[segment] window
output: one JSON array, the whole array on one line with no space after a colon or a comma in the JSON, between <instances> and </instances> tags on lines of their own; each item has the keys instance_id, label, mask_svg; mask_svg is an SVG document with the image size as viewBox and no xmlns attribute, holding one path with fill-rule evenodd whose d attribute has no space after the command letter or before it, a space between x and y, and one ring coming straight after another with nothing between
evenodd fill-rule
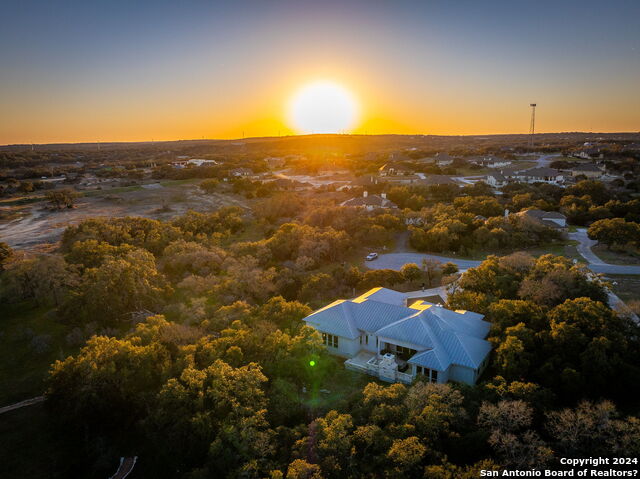
<instances>
[{"instance_id":1,"label":"window","mask_svg":"<svg viewBox=\"0 0 640 479\"><path fill-rule=\"evenodd\" d=\"M369 335L367 335L369 334L365 335L365 342L367 346L369 343Z\"/></svg>"},{"instance_id":2,"label":"window","mask_svg":"<svg viewBox=\"0 0 640 479\"><path fill-rule=\"evenodd\" d=\"M438 371L436 370L432 370L428 368L424 367L418 366L416 368L416 374L418 375L422 375L426 376L429 382L431 382L436 383L438 379Z\"/></svg>"},{"instance_id":3,"label":"window","mask_svg":"<svg viewBox=\"0 0 640 479\"><path fill-rule=\"evenodd\" d=\"M333 335L324 333L322 333L323 344L336 348L338 348L338 336Z\"/></svg>"}]
</instances>

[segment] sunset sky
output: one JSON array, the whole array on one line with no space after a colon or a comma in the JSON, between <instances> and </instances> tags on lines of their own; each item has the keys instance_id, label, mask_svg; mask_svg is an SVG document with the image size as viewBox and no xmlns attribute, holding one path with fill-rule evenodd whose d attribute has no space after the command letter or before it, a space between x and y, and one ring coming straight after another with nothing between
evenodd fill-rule
<instances>
[{"instance_id":1,"label":"sunset sky","mask_svg":"<svg viewBox=\"0 0 640 479\"><path fill-rule=\"evenodd\" d=\"M538 102L537 131L639 131L640 123L640 1L425 1L233 1L49 1L11 0L2 4L0 16L0 144L97 141L139 141L199 138L233 138L298 133L287 116L290 103L297 90L316 81L330 81L349 91L358 106L358 119L350 130L355 133L485 134L528 132L530 102Z\"/></svg>"}]
</instances>

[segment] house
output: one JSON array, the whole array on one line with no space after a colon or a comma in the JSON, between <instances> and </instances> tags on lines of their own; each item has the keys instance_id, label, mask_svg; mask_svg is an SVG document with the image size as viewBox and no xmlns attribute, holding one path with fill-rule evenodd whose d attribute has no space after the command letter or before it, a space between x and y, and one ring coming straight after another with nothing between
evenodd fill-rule
<instances>
[{"instance_id":1,"label":"house","mask_svg":"<svg viewBox=\"0 0 640 479\"><path fill-rule=\"evenodd\" d=\"M470 161L477 165L489 168L504 168L511 165L512 161L493 156L481 157Z\"/></svg>"},{"instance_id":2,"label":"house","mask_svg":"<svg viewBox=\"0 0 640 479\"><path fill-rule=\"evenodd\" d=\"M536 167L516 172L514 175L517 180L529 183L536 183L540 182L554 184L561 183L564 179L564 174L557 170L552 168L542 167Z\"/></svg>"},{"instance_id":3,"label":"house","mask_svg":"<svg viewBox=\"0 0 640 479\"><path fill-rule=\"evenodd\" d=\"M550 211L546 211L538 209L530 209L517 213L517 215L539 224L556 229L564 231L567 227L567 220L566 216L558 212Z\"/></svg>"},{"instance_id":4,"label":"house","mask_svg":"<svg viewBox=\"0 0 640 479\"><path fill-rule=\"evenodd\" d=\"M437 152L434 158L434 163L438 166L448 166L452 164L454 160L453 156L452 158L448 153L445 152L443 153Z\"/></svg>"},{"instance_id":5,"label":"house","mask_svg":"<svg viewBox=\"0 0 640 479\"><path fill-rule=\"evenodd\" d=\"M365 175L358 177L354 180L351 183L352 186L371 186L379 184L380 180L377 176L371 175Z\"/></svg>"},{"instance_id":6,"label":"house","mask_svg":"<svg viewBox=\"0 0 640 479\"><path fill-rule=\"evenodd\" d=\"M396 176L411 175L413 174L413 170L401 164L393 163L387 163L379 168L379 176Z\"/></svg>"},{"instance_id":7,"label":"house","mask_svg":"<svg viewBox=\"0 0 640 479\"><path fill-rule=\"evenodd\" d=\"M390 176L386 176L381 179L384 183L391 184L412 184L417 183L420 179L419 175L407 174L408 175Z\"/></svg>"},{"instance_id":8,"label":"house","mask_svg":"<svg viewBox=\"0 0 640 479\"><path fill-rule=\"evenodd\" d=\"M603 175L603 171L599 167L592 163L579 163L571 166L568 170L572 176L584 176L588 178L598 178Z\"/></svg>"},{"instance_id":9,"label":"house","mask_svg":"<svg viewBox=\"0 0 640 479\"><path fill-rule=\"evenodd\" d=\"M425 175L425 177L417 181L417 184L424 186L443 185L448 185L463 186L459 182L449 176L445 175Z\"/></svg>"},{"instance_id":10,"label":"house","mask_svg":"<svg viewBox=\"0 0 640 479\"><path fill-rule=\"evenodd\" d=\"M504 186L508 183L508 179L500 172L492 172L487 175L486 182L491 186L495 188L500 188Z\"/></svg>"},{"instance_id":11,"label":"house","mask_svg":"<svg viewBox=\"0 0 640 479\"><path fill-rule=\"evenodd\" d=\"M320 332L329 352L346 359L344 363L346 368L371 375L390 382L410 383L419 375L431 382L442 383L451 381L474 384L486 366L492 345L485 340L490 327L481 314L461 310L454 311L420 300L411 303L405 294L385 288L375 288L352 300L338 300L304 318L305 323Z\"/></svg>"},{"instance_id":12,"label":"house","mask_svg":"<svg viewBox=\"0 0 640 479\"><path fill-rule=\"evenodd\" d=\"M235 177L251 176L254 174L252 170L248 168L240 167L241 168L237 168L230 170L229 175Z\"/></svg>"},{"instance_id":13,"label":"house","mask_svg":"<svg viewBox=\"0 0 640 479\"><path fill-rule=\"evenodd\" d=\"M579 151L573 154L573 156L585 159L590 159L603 158L603 154L599 148L593 147L589 147L591 148L586 148Z\"/></svg>"},{"instance_id":14,"label":"house","mask_svg":"<svg viewBox=\"0 0 640 479\"><path fill-rule=\"evenodd\" d=\"M380 208L385 209L393 209L398 208L396 204L386 198L386 193L382 193L379 195L369 195L367 191L363 191L363 197L353 198L343 202L340 206L365 208L368 212Z\"/></svg>"},{"instance_id":15,"label":"house","mask_svg":"<svg viewBox=\"0 0 640 479\"><path fill-rule=\"evenodd\" d=\"M200 159L189 159L186 164L193 165L194 165L198 167L203 166L212 166L220 164L218 162L214 160Z\"/></svg>"}]
</instances>

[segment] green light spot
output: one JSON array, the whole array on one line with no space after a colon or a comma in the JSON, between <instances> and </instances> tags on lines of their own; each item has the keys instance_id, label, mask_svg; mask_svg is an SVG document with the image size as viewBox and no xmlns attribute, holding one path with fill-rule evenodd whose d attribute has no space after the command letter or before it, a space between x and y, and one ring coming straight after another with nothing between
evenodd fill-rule
<instances>
[{"instance_id":1,"label":"green light spot","mask_svg":"<svg viewBox=\"0 0 640 479\"><path fill-rule=\"evenodd\" d=\"M314 367L316 363L314 362L316 361L313 360L309 361L309 365L312 367Z\"/></svg>"}]
</instances>

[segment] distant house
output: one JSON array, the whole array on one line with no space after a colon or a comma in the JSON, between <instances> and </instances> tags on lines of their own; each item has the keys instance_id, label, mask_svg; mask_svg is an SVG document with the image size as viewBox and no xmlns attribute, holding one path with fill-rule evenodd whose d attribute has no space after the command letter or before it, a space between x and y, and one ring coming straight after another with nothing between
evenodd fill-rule
<instances>
[{"instance_id":1,"label":"distant house","mask_svg":"<svg viewBox=\"0 0 640 479\"><path fill-rule=\"evenodd\" d=\"M486 180L489 185L495 188L500 188L508 184L508 179L500 172L493 172L488 174Z\"/></svg>"},{"instance_id":2,"label":"distant house","mask_svg":"<svg viewBox=\"0 0 640 479\"><path fill-rule=\"evenodd\" d=\"M254 174L252 170L248 168L240 167L241 168L237 168L230 170L229 174L233 177L242 177L251 176Z\"/></svg>"},{"instance_id":3,"label":"distant house","mask_svg":"<svg viewBox=\"0 0 640 479\"><path fill-rule=\"evenodd\" d=\"M459 182L449 176L445 175L425 175L425 178L419 179L417 182L417 184L425 186L442 185L448 184L449 185L462 186Z\"/></svg>"},{"instance_id":4,"label":"distant house","mask_svg":"<svg viewBox=\"0 0 640 479\"><path fill-rule=\"evenodd\" d=\"M470 161L477 165L489 168L504 168L511 165L511 161L506 159L500 158L493 156L489 156L485 157L480 157Z\"/></svg>"},{"instance_id":5,"label":"distant house","mask_svg":"<svg viewBox=\"0 0 640 479\"><path fill-rule=\"evenodd\" d=\"M599 148L595 147L589 147L576 152L573 156L585 159L594 159L603 158L603 154Z\"/></svg>"},{"instance_id":6,"label":"distant house","mask_svg":"<svg viewBox=\"0 0 640 479\"><path fill-rule=\"evenodd\" d=\"M542 167L533 168L519 171L514 175L517 180L529 183L536 183L540 182L554 184L558 184L562 182L565 175L558 170L552 168Z\"/></svg>"},{"instance_id":7,"label":"distant house","mask_svg":"<svg viewBox=\"0 0 640 479\"><path fill-rule=\"evenodd\" d=\"M218 162L214 160L200 159L189 159L186 164L193 165L194 165L198 167L203 166L212 166L220 164Z\"/></svg>"},{"instance_id":8,"label":"distant house","mask_svg":"<svg viewBox=\"0 0 640 479\"><path fill-rule=\"evenodd\" d=\"M401 175L397 176L386 176L380 179L385 183L390 184L412 184L417 183L420 179L420 177L416 175Z\"/></svg>"},{"instance_id":9,"label":"distant house","mask_svg":"<svg viewBox=\"0 0 640 479\"><path fill-rule=\"evenodd\" d=\"M350 183L354 186L363 186L365 187L379 184L380 180L377 176L373 175L365 175L358 177Z\"/></svg>"},{"instance_id":10,"label":"distant house","mask_svg":"<svg viewBox=\"0 0 640 479\"><path fill-rule=\"evenodd\" d=\"M405 294L385 288L375 288L352 300L338 300L304 318L305 323L320 332L324 343L331 354L347 358L344 363L346 368L374 376L384 381L410 383L417 377L423 377L428 381L436 383L451 381L474 384L486 366L492 345L485 340L491 324L483 320L483 315L463 310L454 311L420 300L411 303Z\"/></svg>"},{"instance_id":11,"label":"distant house","mask_svg":"<svg viewBox=\"0 0 640 479\"><path fill-rule=\"evenodd\" d=\"M395 176L412 175L414 170L401 164L391 163L387 163L379 168L379 176Z\"/></svg>"},{"instance_id":12,"label":"distant house","mask_svg":"<svg viewBox=\"0 0 640 479\"><path fill-rule=\"evenodd\" d=\"M596 165L592 163L579 163L568 168L568 170L572 176L584 176L588 178L598 178L603 175L603 171Z\"/></svg>"},{"instance_id":13,"label":"distant house","mask_svg":"<svg viewBox=\"0 0 640 479\"><path fill-rule=\"evenodd\" d=\"M454 158L449 155L449 154L445 152L441 153L439 152L435 155L434 159L434 163L438 166L448 166L452 164L454 160Z\"/></svg>"},{"instance_id":14,"label":"distant house","mask_svg":"<svg viewBox=\"0 0 640 479\"><path fill-rule=\"evenodd\" d=\"M353 198L341 203L341 206L363 208L369 211L377 209L393 209L398 208L396 204L386 198L386 192L379 195L369 195L367 191L364 191L362 197Z\"/></svg>"},{"instance_id":15,"label":"distant house","mask_svg":"<svg viewBox=\"0 0 640 479\"><path fill-rule=\"evenodd\" d=\"M539 210L541 209L530 209L517 213L517 215L542 225L561 230L565 230L567 227L567 220L566 216L558 212Z\"/></svg>"}]
</instances>

